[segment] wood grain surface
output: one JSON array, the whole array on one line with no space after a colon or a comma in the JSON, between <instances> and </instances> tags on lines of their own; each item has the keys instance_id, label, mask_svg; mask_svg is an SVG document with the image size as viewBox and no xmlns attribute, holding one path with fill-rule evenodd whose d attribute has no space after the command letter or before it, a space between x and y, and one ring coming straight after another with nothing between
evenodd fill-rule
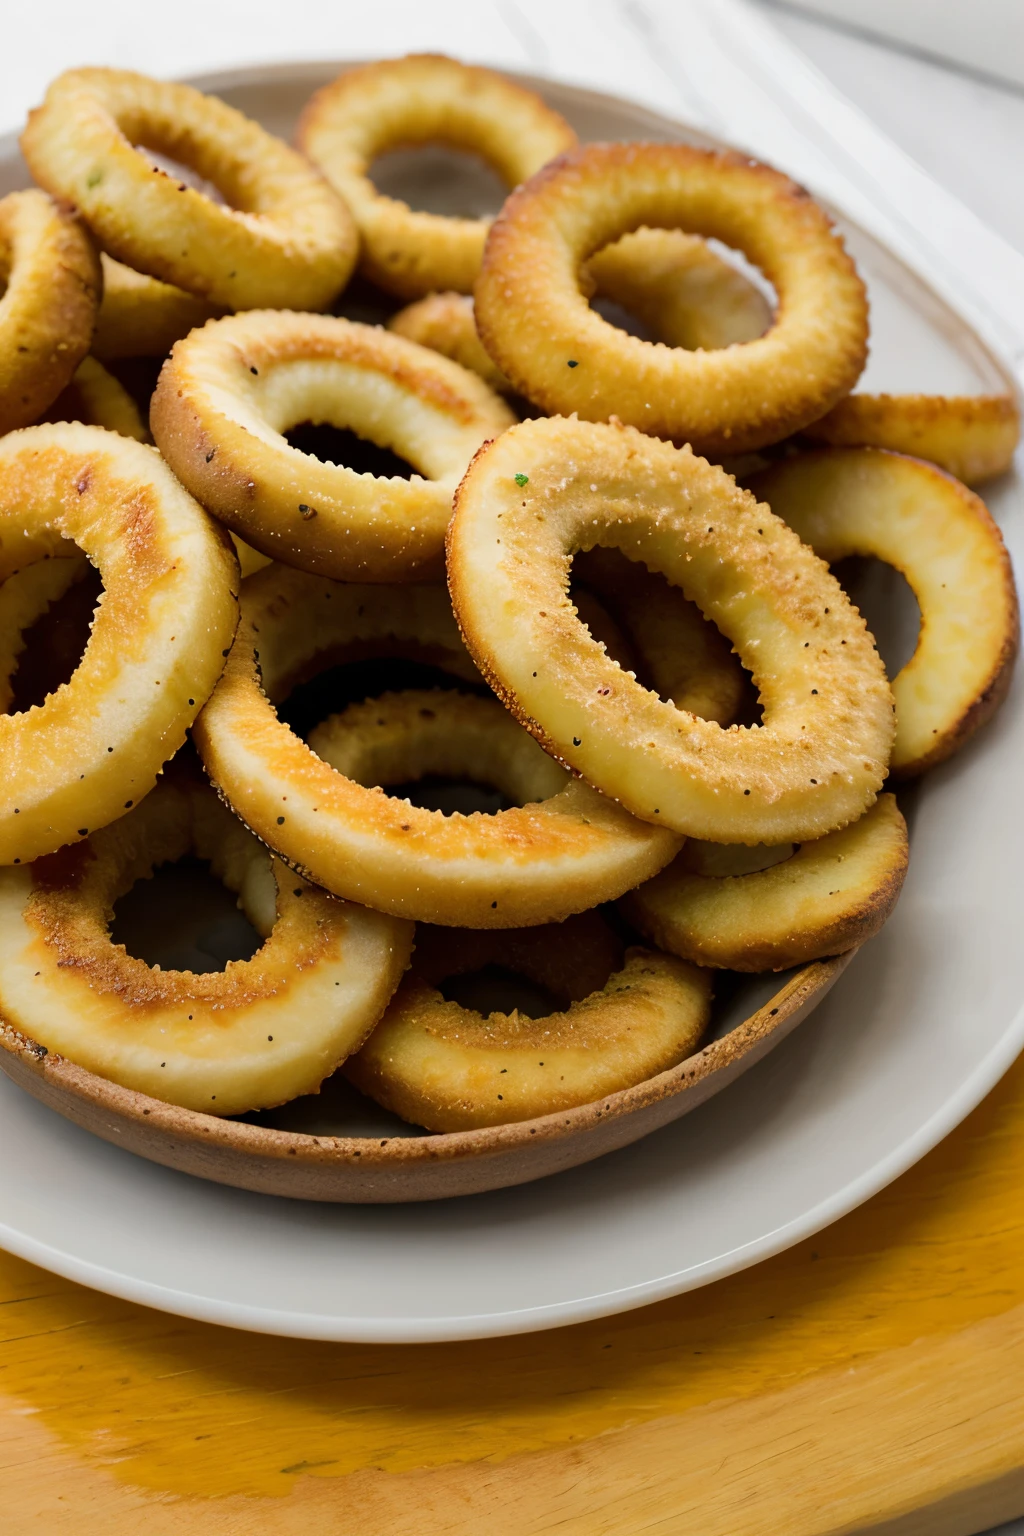
<instances>
[{"instance_id":1,"label":"wood grain surface","mask_svg":"<svg viewBox=\"0 0 1024 1536\"><path fill-rule=\"evenodd\" d=\"M519 1536L617 1536L692 1531L704 1536L832 1536L871 1527L899 1536L965 1536L1024 1510L1024 1060L967 1122L920 1165L860 1210L790 1252L716 1285L618 1318L532 1336L439 1346L345 1346L276 1339L192 1323L105 1297L0 1254L0 1528L11 1536L38 1532L106 1536L127 1532L289 1536L476 1536L481 1531Z\"/></svg>"}]
</instances>

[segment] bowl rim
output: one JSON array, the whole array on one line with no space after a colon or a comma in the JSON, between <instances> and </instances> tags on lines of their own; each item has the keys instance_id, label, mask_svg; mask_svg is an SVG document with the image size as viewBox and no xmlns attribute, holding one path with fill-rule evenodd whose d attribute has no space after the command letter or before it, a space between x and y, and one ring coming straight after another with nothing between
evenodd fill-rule
<instances>
[{"instance_id":1,"label":"bowl rim","mask_svg":"<svg viewBox=\"0 0 1024 1536\"><path fill-rule=\"evenodd\" d=\"M569 1140L605 1122L630 1116L661 1102L682 1096L743 1060L777 1034L783 1038L788 1022L822 997L850 963L858 949L837 956L808 962L791 972L769 999L729 1032L712 1041L680 1063L640 1083L573 1108L526 1120L456 1132L357 1136L337 1136L290 1131L230 1118L220 1118L171 1104L113 1082L44 1047L0 1018L0 1049L36 1071L57 1091L134 1125L140 1132L167 1133L194 1145L307 1167L353 1165L368 1170L418 1163L460 1162L510 1153L525 1146Z\"/></svg>"}]
</instances>

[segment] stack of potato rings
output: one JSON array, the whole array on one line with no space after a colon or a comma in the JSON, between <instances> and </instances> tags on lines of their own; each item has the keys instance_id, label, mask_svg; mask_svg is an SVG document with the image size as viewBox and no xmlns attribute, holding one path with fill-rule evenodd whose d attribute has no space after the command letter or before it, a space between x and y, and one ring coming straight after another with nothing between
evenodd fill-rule
<instances>
[{"instance_id":1,"label":"stack of potato rings","mask_svg":"<svg viewBox=\"0 0 1024 1536\"><path fill-rule=\"evenodd\" d=\"M683 143L580 144L571 125L523 84L438 56L362 65L315 94L291 148L215 97L116 69L72 69L54 82L21 138L35 186L0 200L0 729L0 1017L29 1038L112 1081L199 1112L239 1115L314 1092L333 1071L408 1121L438 1133L519 1120L592 1102L679 1064L707 1035L716 973L777 971L851 950L879 931L898 898L909 858L899 787L962 748L1005 698L1018 643L1017 593L1001 534L972 486L1007 470L1019 436L1014 398L856 394L869 336L865 285L827 213L804 191L768 165ZM259 939L254 952L212 972L160 969L112 938L114 907L158 868L193 855L233 893ZM376 157L425 144L477 154L510 188L494 221L414 211L373 184ZM879 560L902 572L922 611L917 649L891 680L844 582L849 556ZM359 271L360 303L347 314L346 284Z\"/></svg>"}]
</instances>

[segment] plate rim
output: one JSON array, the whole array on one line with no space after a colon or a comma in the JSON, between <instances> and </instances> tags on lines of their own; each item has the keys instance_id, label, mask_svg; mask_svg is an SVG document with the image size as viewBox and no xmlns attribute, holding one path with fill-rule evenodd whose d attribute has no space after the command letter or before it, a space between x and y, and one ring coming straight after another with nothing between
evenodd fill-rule
<instances>
[{"instance_id":1,"label":"plate rim","mask_svg":"<svg viewBox=\"0 0 1024 1536\"><path fill-rule=\"evenodd\" d=\"M809 1238L869 1200L923 1158L975 1109L1006 1073L1024 1048L1024 1001L1004 1034L949 1101L896 1149L816 1206L758 1238L685 1270L677 1270L654 1279L574 1299L521 1309L446 1316L405 1316L400 1319L331 1313L306 1313L205 1297L125 1275L89 1260L82 1260L0 1222L0 1247L54 1274L129 1302L197 1321L251 1332L336 1343L394 1344L458 1342L544 1331L613 1316L693 1291L768 1259Z\"/></svg>"},{"instance_id":2,"label":"plate rim","mask_svg":"<svg viewBox=\"0 0 1024 1536\"><path fill-rule=\"evenodd\" d=\"M125 1274L31 1237L0 1219L0 1247L63 1278L126 1301L197 1321L251 1332L330 1342L392 1344L453 1342L537 1332L612 1316L695 1290L768 1259L821 1231L880 1192L934 1149L990 1093L1024 1049L1024 997L999 1038L954 1093L900 1145L810 1209L766 1233L686 1269L587 1296L516 1309L446 1316L377 1317L296 1311L203 1296ZM936 289L913 264L827 198L817 199L866 238L957 319L1004 380L1005 388L1021 403L1024 388L999 344L978 332L954 301ZM367 59L314 59L209 70L179 77L202 90L213 91L305 77L311 80L364 63ZM549 87L595 105L625 106L707 142L728 146L728 141L641 102L528 71L503 68L502 73L540 90ZM0 135L0 160L19 153L19 134L17 130Z\"/></svg>"}]
</instances>

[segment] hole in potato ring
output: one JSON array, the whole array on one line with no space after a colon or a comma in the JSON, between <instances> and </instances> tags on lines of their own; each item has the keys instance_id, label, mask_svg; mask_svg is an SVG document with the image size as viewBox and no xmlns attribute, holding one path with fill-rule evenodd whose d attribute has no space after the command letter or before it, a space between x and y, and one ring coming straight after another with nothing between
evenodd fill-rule
<instances>
[{"instance_id":1,"label":"hole in potato ring","mask_svg":"<svg viewBox=\"0 0 1024 1536\"><path fill-rule=\"evenodd\" d=\"M1010 560L998 528L980 498L955 479L923 461L880 449L821 449L792 458L753 476L750 485L830 564L851 555L874 556L899 570L913 591L922 615L915 653L893 680L897 726L891 766L894 774L912 777L950 756L995 712L1007 692L1019 640L1018 603Z\"/></svg>"},{"instance_id":2,"label":"hole in potato ring","mask_svg":"<svg viewBox=\"0 0 1024 1536\"><path fill-rule=\"evenodd\" d=\"M0 752L5 766L0 795L0 863L25 862L108 824L150 791L163 764L173 755L220 674L237 623L237 565L227 540L177 482L154 449L95 427L60 423L29 428L0 439L0 580L49 556L70 553L76 545L100 570L104 588L85 653L71 680L34 709L0 718Z\"/></svg>"},{"instance_id":3,"label":"hole in potato ring","mask_svg":"<svg viewBox=\"0 0 1024 1536\"><path fill-rule=\"evenodd\" d=\"M679 230L642 228L604 248L589 259L584 270L594 285L597 296L610 300L644 325L654 341L689 350L711 350L753 341L765 334L773 322L773 309L764 294L746 275L715 252L703 238Z\"/></svg>"},{"instance_id":4,"label":"hole in potato ring","mask_svg":"<svg viewBox=\"0 0 1024 1536\"><path fill-rule=\"evenodd\" d=\"M8 194L0 203L0 434L33 423L64 389L90 345L102 284L99 258L83 225L70 211L59 206L43 192L34 189Z\"/></svg>"},{"instance_id":5,"label":"hole in potato ring","mask_svg":"<svg viewBox=\"0 0 1024 1536\"><path fill-rule=\"evenodd\" d=\"M0 870L0 1011L17 1030L104 1078L171 1103L219 1116L278 1104L312 1091L366 1038L397 984L411 952L412 926L327 896L270 857L203 783L192 784L176 773L121 821L26 868ZM230 961L224 970L199 974L150 966L112 942L108 924L115 901L157 868L192 852L209 862L265 941L249 961Z\"/></svg>"},{"instance_id":6,"label":"hole in potato ring","mask_svg":"<svg viewBox=\"0 0 1024 1536\"><path fill-rule=\"evenodd\" d=\"M703 451L736 453L772 443L819 417L851 389L865 364L868 312L863 284L823 209L785 176L743 157L677 144L591 144L562 156L511 195L491 230L475 292L475 319L486 350L518 390L550 412L601 421L615 416L655 436L690 442ZM641 225L682 227L739 249L763 272L778 294L778 314L766 335L743 344L708 352L665 347L625 334L592 310L580 285L580 267L599 250Z\"/></svg>"},{"instance_id":7,"label":"hole in potato ring","mask_svg":"<svg viewBox=\"0 0 1024 1536\"><path fill-rule=\"evenodd\" d=\"M103 297L96 320L96 328L92 343L92 353L104 362L128 358L160 358L165 356L176 341L218 314L216 307L175 286L135 271L104 253L101 257L103 273Z\"/></svg>"},{"instance_id":8,"label":"hole in potato ring","mask_svg":"<svg viewBox=\"0 0 1024 1536\"><path fill-rule=\"evenodd\" d=\"M679 846L670 832L646 826L560 768L495 700L445 691L407 691L352 706L322 723L308 738L313 751L340 774L330 804L318 812L319 840L332 839L338 864L351 864L350 888L373 907L450 927L511 928L547 923L594 906L634 886L648 867L662 868ZM425 777L471 780L501 790L512 806L491 813L445 814L375 790L373 786L410 783Z\"/></svg>"},{"instance_id":9,"label":"hole in potato ring","mask_svg":"<svg viewBox=\"0 0 1024 1536\"><path fill-rule=\"evenodd\" d=\"M489 222L414 211L403 202L380 194L367 173L374 158L394 147L440 143L481 156L511 188L533 175L542 165L577 142L572 128L535 93L494 72L436 55L416 55L355 68L315 93L302 114L297 138L300 148L318 165L352 210L362 236L361 271L383 289L411 299L438 289L470 292L479 267Z\"/></svg>"},{"instance_id":10,"label":"hole in potato ring","mask_svg":"<svg viewBox=\"0 0 1024 1536\"><path fill-rule=\"evenodd\" d=\"M177 344L161 373L151 410L151 426L162 453L191 493L249 544L277 560L338 579L390 581L441 575L444 537L456 485L479 445L515 420L504 403L473 374L437 354L383 330L329 316L256 312L212 321ZM410 479L360 474L346 466L324 462L287 444L282 433L306 420L348 428L407 459L418 472Z\"/></svg>"},{"instance_id":11,"label":"hole in potato ring","mask_svg":"<svg viewBox=\"0 0 1024 1536\"><path fill-rule=\"evenodd\" d=\"M968 484L976 484L1004 473L1011 465L1020 434L1020 417L1016 403L1010 394L969 396L892 395L854 393L838 403L825 417L803 429L811 440L837 446L866 446L887 449L926 459Z\"/></svg>"},{"instance_id":12,"label":"hole in potato ring","mask_svg":"<svg viewBox=\"0 0 1024 1536\"><path fill-rule=\"evenodd\" d=\"M20 145L34 177L46 189L76 206L104 249L123 263L227 309L278 305L314 309L327 305L346 283L357 257L357 233L346 206L301 155L233 108L188 86L116 69L90 68L66 71L51 83L42 106L31 112ZM220 190L226 202L220 204L140 152L140 148L181 162Z\"/></svg>"},{"instance_id":13,"label":"hole in potato ring","mask_svg":"<svg viewBox=\"0 0 1024 1536\"><path fill-rule=\"evenodd\" d=\"M622 426L549 418L520 424L480 451L460 487L448 539L448 573L454 608L472 657L505 703L550 752L639 817L712 842L774 843L818 837L856 818L873 802L886 773L894 730L892 694L866 626L826 567L787 526L719 469L683 450ZM602 651L578 619L567 593L571 556L599 544L615 548L668 578L730 639L761 696L763 725L726 728L675 708L642 686Z\"/></svg>"},{"instance_id":14,"label":"hole in potato ring","mask_svg":"<svg viewBox=\"0 0 1024 1536\"><path fill-rule=\"evenodd\" d=\"M576 556L572 565L573 583L579 582L607 605L620 625L624 626L637 660L632 668L642 682L678 708L723 725L732 724L743 707L750 686L727 641L677 589L672 588L664 578L629 560L616 549L595 547ZM608 647L612 656L627 668L615 646Z\"/></svg>"},{"instance_id":15,"label":"hole in potato ring","mask_svg":"<svg viewBox=\"0 0 1024 1536\"><path fill-rule=\"evenodd\" d=\"M69 383L45 413L43 420L50 422L75 421L104 428L143 443L151 442L149 431L133 398L116 377L91 355L82 360Z\"/></svg>"},{"instance_id":16,"label":"hole in potato ring","mask_svg":"<svg viewBox=\"0 0 1024 1536\"><path fill-rule=\"evenodd\" d=\"M582 270L581 287L593 286L595 297L608 299L646 327L653 340L688 349L723 347L757 338L771 325L772 310L762 292L742 273L715 253L702 238L674 230L641 229L596 253ZM389 329L455 360L479 375L495 392L514 394L513 386L488 355L477 333L472 299L454 292L433 293L405 307L387 321Z\"/></svg>"},{"instance_id":17,"label":"hole in potato ring","mask_svg":"<svg viewBox=\"0 0 1024 1536\"><path fill-rule=\"evenodd\" d=\"M590 912L557 925L498 935L417 928L413 965L363 1049L346 1063L344 1074L363 1092L407 1121L441 1132L515 1122L593 1102L674 1066L696 1051L710 1015L711 974L674 957L637 947L624 952L601 917ZM437 987L445 978L495 965L525 975L552 993L562 1009L534 1019L520 1011L483 1013L446 998Z\"/></svg>"},{"instance_id":18,"label":"hole in potato ring","mask_svg":"<svg viewBox=\"0 0 1024 1536\"><path fill-rule=\"evenodd\" d=\"M239 562L241 574L244 579L271 563L270 557L252 548L232 532L231 537Z\"/></svg>"},{"instance_id":19,"label":"hole in potato ring","mask_svg":"<svg viewBox=\"0 0 1024 1536\"><path fill-rule=\"evenodd\" d=\"M27 644L27 632L84 577L89 567L84 555L70 551L68 556L41 560L10 575L0 586L0 713L11 713L15 707L14 678Z\"/></svg>"},{"instance_id":20,"label":"hole in potato ring","mask_svg":"<svg viewBox=\"0 0 1024 1536\"><path fill-rule=\"evenodd\" d=\"M249 579L242 594L243 618L220 685L196 724L193 736L212 779L244 822L281 856L327 889L385 911L457 926L507 927L546 922L625 891L669 861L679 847L673 833L644 825L587 787L567 777L493 700L441 693L399 695L351 708L303 741L276 715L271 700L284 698L295 679L308 676L313 660L395 651L435 662L466 680L480 680L462 645L443 587L363 587L334 584L274 566ZM361 776L376 784L383 779L400 783L439 770L473 778L483 771L514 799L552 797L496 814L451 815L425 810L356 781Z\"/></svg>"},{"instance_id":21,"label":"hole in potato ring","mask_svg":"<svg viewBox=\"0 0 1024 1536\"><path fill-rule=\"evenodd\" d=\"M671 866L619 902L623 914L651 943L700 965L750 972L780 970L857 947L879 931L898 900L909 858L907 828L893 795L884 793L862 818L839 831L800 845L790 858L750 872L735 857L751 851L689 841Z\"/></svg>"}]
</instances>

